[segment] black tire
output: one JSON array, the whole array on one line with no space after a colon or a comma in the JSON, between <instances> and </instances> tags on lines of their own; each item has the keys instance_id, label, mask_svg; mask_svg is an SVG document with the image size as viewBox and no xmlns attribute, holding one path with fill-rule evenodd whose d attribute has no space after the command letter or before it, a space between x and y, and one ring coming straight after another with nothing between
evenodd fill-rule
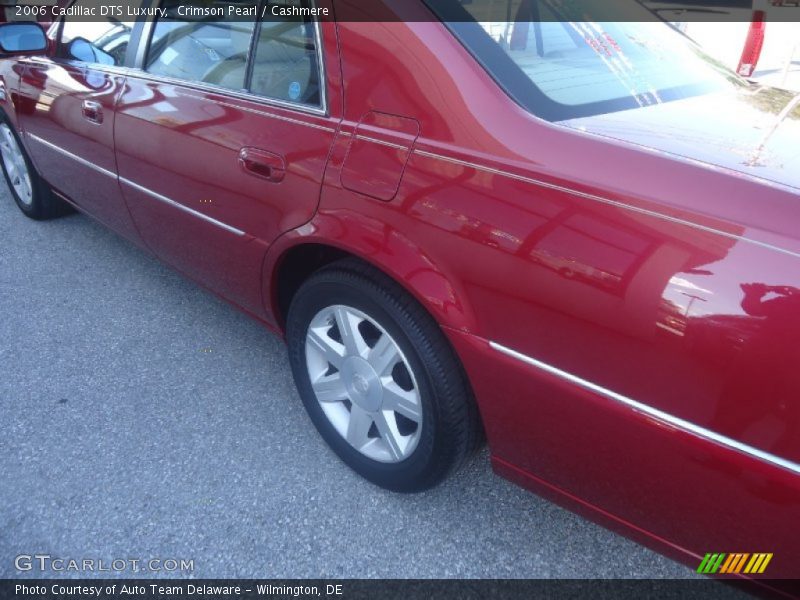
<instances>
[{"instance_id":1,"label":"black tire","mask_svg":"<svg viewBox=\"0 0 800 600\"><path fill-rule=\"evenodd\" d=\"M6 167L5 161L0 159L0 165L10 193L20 210L31 219L44 220L55 218L69 213L74 210L64 201L54 195L49 186L37 172L26 150L13 126L5 115L0 115L0 125L6 125L13 136L24 159L31 182L32 194L31 200L28 204L22 199L14 187Z\"/></svg>"},{"instance_id":2,"label":"black tire","mask_svg":"<svg viewBox=\"0 0 800 600\"><path fill-rule=\"evenodd\" d=\"M364 478L383 488L399 492L417 492L431 488L440 482L477 448L482 438L482 430L475 402L463 369L451 346L434 320L421 305L384 274L355 259L346 259L332 264L313 274L299 289L291 302L286 327L289 356L295 381L306 410L320 434L341 459ZM313 389L306 359L306 337L313 318L321 311L336 304L352 307L372 319L391 336L409 365L417 385L422 412L421 431L415 448L401 462L385 463L366 456L349 443L336 429L323 411Z\"/></svg>"}]
</instances>

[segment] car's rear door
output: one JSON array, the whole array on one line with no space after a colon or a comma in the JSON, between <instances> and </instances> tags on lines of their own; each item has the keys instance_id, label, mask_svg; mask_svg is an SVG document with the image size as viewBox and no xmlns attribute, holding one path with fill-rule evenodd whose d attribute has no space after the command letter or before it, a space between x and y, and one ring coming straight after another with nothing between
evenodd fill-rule
<instances>
[{"instance_id":1,"label":"car's rear door","mask_svg":"<svg viewBox=\"0 0 800 600\"><path fill-rule=\"evenodd\" d=\"M323 59L335 52L334 24L299 20L266 22L185 16L187 6L210 8L251 5L246 2L189 3L166 0L159 5L169 16L145 24L137 70L131 73L117 107L116 138L117 160L124 197L146 243L163 259L251 312L262 314L260 271L266 248L277 236L310 220L318 204L323 173L339 120L341 102L331 81L338 77L338 61Z\"/></svg>"},{"instance_id":2,"label":"car's rear door","mask_svg":"<svg viewBox=\"0 0 800 600\"><path fill-rule=\"evenodd\" d=\"M25 59L25 70L20 81L18 113L26 144L38 170L57 192L67 196L87 212L118 232L132 239L137 237L118 185L114 152L114 105L124 86L128 45L133 24L112 19L90 22L68 17L49 29L55 45L55 55ZM78 0L77 5L92 3Z\"/></svg>"}]
</instances>

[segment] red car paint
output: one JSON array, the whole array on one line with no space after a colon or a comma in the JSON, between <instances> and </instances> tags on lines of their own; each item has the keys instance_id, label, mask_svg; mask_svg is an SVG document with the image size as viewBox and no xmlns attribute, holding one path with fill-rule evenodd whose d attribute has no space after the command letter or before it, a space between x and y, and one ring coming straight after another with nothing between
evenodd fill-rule
<instances>
[{"instance_id":1,"label":"red car paint","mask_svg":"<svg viewBox=\"0 0 800 600\"><path fill-rule=\"evenodd\" d=\"M0 73L9 95L2 107L17 125L39 170L77 206L275 329L282 329L285 287L313 258L354 254L392 276L437 319L464 365L477 398L497 472L696 567L705 552L774 552L766 578L798 577L800 505L800 233L799 111L782 113L792 98L771 89L748 90L560 123L543 122L514 103L442 24L423 22L321 24L328 110L323 114L181 82L160 80L135 70L75 68L48 56L3 62ZM282 158L278 182L242 171L242 148ZM104 114L84 111L86 99Z\"/></svg>"}]
</instances>

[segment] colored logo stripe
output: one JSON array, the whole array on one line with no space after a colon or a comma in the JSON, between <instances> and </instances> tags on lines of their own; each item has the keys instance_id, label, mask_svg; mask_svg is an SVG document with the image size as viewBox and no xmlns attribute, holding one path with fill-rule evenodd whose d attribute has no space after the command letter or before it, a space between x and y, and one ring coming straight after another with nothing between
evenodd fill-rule
<instances>
[{"instance_id":1,"label":"colored logo stripe","mask_svg":"<svg viewBox=\"0 0 800 600\"><path fill-rule=\"evenodd\" d=\"M710 574L738 574L742 572L749 574L763 574L772 557L773 553L733 553L729 554L723 553L707 553L701 562L697 569L697 573Z\"/></svg>"},{"instance_id":2,"label":"colored logo stripe","mask_svg":"<svg viewBox=\"0 0 800 600\"><path fill-rule=\"evenodd\" d=\"M749 553L741 554L743 553L728 554L728 558L722 566L719 573L739 573L744 565L746 560L750 557Z\"/></svg>"},{"instance_id":3,"label":"colored logo stripe","mask_svg":"<svg viewBox=\"0 0 800 600\"><path fill-rule=\"evenodd\" d=\"M705 557L696 571L699 573L716 573L726 555L724 553L718 554L709 554L711 553L705 555Z\"/></svg>"},{"instance_id":4,"label":"colored logo stripe","mask_svg":"<svg viewBox=\"0 0 800 600\"><path fill-rule=\"evenodd\" d=\"M745 569L744 573L764 573L765 570L773 555L772 553L761 553L759 554L754 554L752 558Z\"/></svg>"}]
</instances>

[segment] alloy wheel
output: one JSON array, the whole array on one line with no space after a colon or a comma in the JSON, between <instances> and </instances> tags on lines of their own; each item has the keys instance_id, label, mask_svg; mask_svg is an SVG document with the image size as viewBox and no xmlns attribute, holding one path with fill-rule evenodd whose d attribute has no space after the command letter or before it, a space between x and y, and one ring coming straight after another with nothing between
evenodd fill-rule
<instances>
[{"instance_id":1,"label":"alloy wheel","mask_svg":"<svg viewBox=\"0 0 800 600\"><path fill-rule=\"evenodd\" d=\"M337 432L354 448L367 457L383 463L398 463L411 455L419 442L423 420L421 396L411 366L396 342L380 324L364 313L354 308L342 305L333 305L320 310L311 321L307 332L305 348L308 373L314 393L324 413Z\"/></svg>"},{"instance_id":2,"label":"alloy wheel","mask_svg":"<svg viewBox=\"0 0 800 600\"><path fill-rule=\"evenodd\" d=\"M8 179L22 204L26 206L31 206L33 202L33 191L31 178L26 160L14 134L6 123L1 123L0 128L0 151Z\"/></svg>"}]
</instances>

